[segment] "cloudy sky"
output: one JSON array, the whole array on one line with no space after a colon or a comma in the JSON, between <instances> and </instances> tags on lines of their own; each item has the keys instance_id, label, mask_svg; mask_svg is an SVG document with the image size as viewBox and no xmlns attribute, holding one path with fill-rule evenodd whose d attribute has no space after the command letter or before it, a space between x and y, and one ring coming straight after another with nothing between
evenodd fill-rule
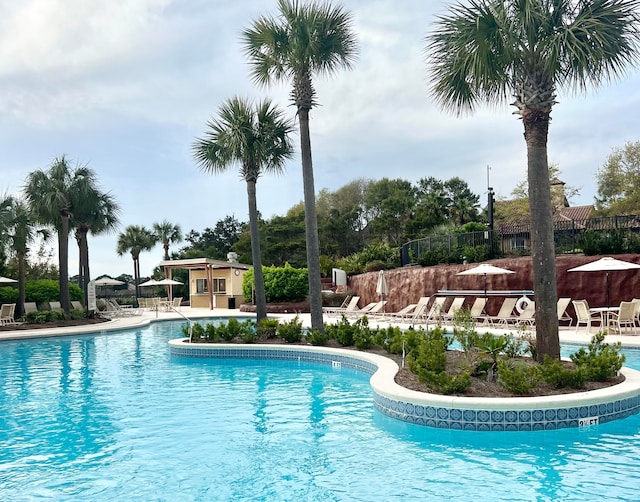
<instances>
[{"instance_id":1,"label":"cloudy sky","mask_svg":"<svg viewBox=\"0 0 640 502\"><path fill-rule=\"evenodd\" d=\"M87 165L97 172L103 189L114 194L122 208L121 229L130 224L148 225L166 219L181 226L185 233L192 229L200 231L228 215L247 221L246 189L235 169L217 177L200 172L192 158L190 148L225 99L237 95L253 99L271 98L292 113L286 85L263 90L252 85L239 40L241 31L261 14L276 15L276 0L26 0L0 3L0 193L19 193L29 171L48 168L55 157L64 154L75 164ZM316 189L334 190L357 178L401 178L414 182L429 175L444 180L459 175L486 201L487 166L491 166L490 182L499 196L507 196L526 173L526 155L522 127L509 108L483 108L473 115L456 117L440 111L428 94L423 42L437 14L444 13L448 2L439 0L342 0L341 4L352 13L359 40L359 60L353 69L315 82L320 105L311 113L311 134ZM591 204L596 191L595 175L613 149L640 138L640 72L633 69L625 79L577 97L561 91L552 115L549 143L549 161L559 165L564 182L581 190L572 204ZM259 179L258 207L266 218L282 214L303 199L300 160L298 155L288 163L285 176ZM115 235L89 238L92 275L134 273L130 256L117 257ZM142 273L147 276L163 257L160 246L141 256ZM77 271L77 246L70 240L70 273Z\"/></svg>"}]
</instances>

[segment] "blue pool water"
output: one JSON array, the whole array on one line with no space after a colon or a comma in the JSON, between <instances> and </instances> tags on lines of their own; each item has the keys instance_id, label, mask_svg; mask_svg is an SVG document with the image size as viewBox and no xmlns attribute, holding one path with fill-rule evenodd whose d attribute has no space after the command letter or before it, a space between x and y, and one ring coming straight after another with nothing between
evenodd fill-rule
<instances>
[{"instance_id":1,"label":"blue pool water","mask_svg":"<svg viewBox=\"0 0 640 502\"><path fill-rule=\"evenodd\" d=\"M286 501L381 500L640 500L640 416L587 428L528 433L480 433L424 428L392 419L374 410L368 376L343 368L282 361L187 359L170 357L166 341L180 336L180 322L162 322L139 330L96 335L0 343L0 500L22 501L41 500L165 500L169 501L248 500ZM639 351L628 351L628 365L640 369Z\"/></svg>"}]
</instances>

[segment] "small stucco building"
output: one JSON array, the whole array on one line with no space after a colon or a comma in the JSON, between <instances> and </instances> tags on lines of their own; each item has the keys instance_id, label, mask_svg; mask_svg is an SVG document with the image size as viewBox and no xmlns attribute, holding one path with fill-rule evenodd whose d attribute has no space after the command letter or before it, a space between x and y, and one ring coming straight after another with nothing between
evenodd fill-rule
<instances>
[{"instance_id":1,"label":"small stucco building","mask_svg":"<svg viewBox=\"0 0 640 502\"><path fill-rule=\"evenodd\" d=\"M237 308L244 300L242 292L243 275L250 269L251 265L242 264L232 260L226 261L203 258L161 261L160 265L164 270L165 277L170 278L174 269L185 269L189 270L188 286L190 306L194 308Z\"/></svg>"}]
</instances>

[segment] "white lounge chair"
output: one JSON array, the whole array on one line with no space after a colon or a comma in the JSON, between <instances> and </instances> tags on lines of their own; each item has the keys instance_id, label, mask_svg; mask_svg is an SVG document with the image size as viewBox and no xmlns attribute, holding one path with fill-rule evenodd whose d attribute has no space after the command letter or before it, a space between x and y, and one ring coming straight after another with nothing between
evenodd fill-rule
<instances>
[{"instance_id":1,"label":"white lounge chair","mask_svg":"<svg viewBox=\"0 0 640 502\"><path fill-rule=\"evenodd\" d=\"M557 302L557 316L559 322L569 322L568 327L572 326L573 319L566 311L567 307L571 302L571 298L559 298Z\"/></svg>"},{"instance_id":2,"label":"white lounge chair","mask_svg":"<svg viewBox=\"0 0 640 502\"><path fill-rule=\"evenodd\" d=\"M353 311L358 310L357 304L361 298L358 296L353 296L346 307L323 307L323 313L330 315L341 315L341 314Z\"/></svg>"},{"instance_id":3,"label":"white lounge chair","mask_svg":"<svg viewBox=\"0 0 640 502\"><path fill-rule=\"evenodd\" d=\"M15 309L16 303L10 304L2 304L0 311L0 325L4 326L7 325L19 324L15 321L14 316Z\"/></svg>"},{"instance_id":4,"label":"white lounge chair","mask_svg":"<svg viewBox=\"0 0 640 502\"><path fill-rule=\"evenodd\" d=\"M518 299L509 297L505 298L497 315L493 316L487 316L487 320L492 326L499 325L508 326L508 321L514 317L513 312L517 303Z\"/></svg>"},{"instance_id":5,"label":"white lounge chair","mask_svg":"<svg viewBox=\"0 0 640 502\"><path fill-rule=\"evenodd\" d=\"M442 310L446 300L446 297L435 297L433 303L430 308L425 318L425 323L434 322L439 322L442 318Z\"/></svg>"},{"instance_id":6,"label":"white lounge chair","mask_svg":"<svg viewBox=\"0 0 640 502\"><path fill-rule=\"evenodd\" d=\"M456 312L461 309L465 301L465 297L455 297L452 302L447 312L442 314L442 322L453 322L454 317Z\"/></svg>"}]
</instances>

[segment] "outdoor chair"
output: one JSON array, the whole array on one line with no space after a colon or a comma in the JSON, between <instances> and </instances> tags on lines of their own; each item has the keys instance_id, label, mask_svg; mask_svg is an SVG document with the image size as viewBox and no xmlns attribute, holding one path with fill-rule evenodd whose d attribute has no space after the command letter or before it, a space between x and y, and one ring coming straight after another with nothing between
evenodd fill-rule
<instances>
[{"instance_id":1,"label":"outdoor chair","mask_svg":"<svg viewBox=\"0 0 640 502\"><path fill-rule=\"evenodd\" d=\"M26 314L36 312L38 312L37 303L35 302L25 302L24 305L24 313Z\"/></svg>"},{"instance_id":2,"label":"outdoor chair","mask_svg":"<svg viewBox=\"0 0 640 502\"><path fill-rule=\"evenodd\" d=\"M384 306L387 302L386 299L385 301L373 302L358 310L354 310L344 313L349 317L361 317L368 314L374 314L380 312Z\"/></svg>"},{"instance_id":3,"label":"outdoor chair","mask_svg":"<svg viewBox=\"0 0 640 502\"><path fill-rule=\"evenodd\" d=\"M632 301L636 304L634 317L636 325L640 327L640 298L634 298Z\"/></svg>"},{"instance_id":4,"label":"outdoor chair","mask_svg":"<svg viewBox=\"0 0 640 502\"><path fill-rule=\"evenodd\" d=\"M442 314L441 317L443 322L451 322L452 324L456 311L461 309L465 301L465 297L455 297L452 302L447 312Z\"/></svg>"},{"instance_id":5,"label":"outdoor chair","mask_svg":"<svg viewBox=\"0 0 640 502\"><path fill-rule=\"evenodd\" d=\"M410 317L412 325L416 323L420 318L425 316L425 311L431 298L430 296L425 296L420 298L413 311L411 315L406 317L397 317L396 319L402 322Z\"/></svg>"},{"instance_id":6,"label":"outdoor chair","mask_svg":"<svg viewBox=\"0 0 640 502\"><path fill-rule=\"evenodd\" d=\"M622 334L623 330L626 331L630 329L632 334L635 334L635 316L636 302L630 301L622 301L620 304L620 308L618 312L610 312L609 327L610 331L616 331L620 334Z\"/></svg>"},{"instance_id":7,"label":"outdoor chair","mask_svg":"<svg viewBox=\"0 0 640 502\"><path fill-rule=\"evenodd\" d=\"M357 305L361 297L357 296L353 296L346 307L323 307L323 313L330 315L339 315L344 313L353 311L358 310Z\"/></svg>"},{"instance_id":8,"label":"outdoor chair","mask_svg":"<svg viewBox=\"0 0 640 502\"><path fill-rule=\"evenodd\" d=\"M568 326L571 327L573 322L573 318L566 312L568 306L571 302L571 298L565 298L559 298L557 302L557 316L559 322L569 322Z\"/></svg>"},{"instance_id":9,"label":"outdoor chair","mask_svg":"<svg viewBox=\"0 0 640 502\"><path fill-rule=\"evenodd\" d=\"M80 301L71 301L71 307L76 310L84 310L84 306L82 305Z\"/></svg>"},{"instance_id":10,"label":"outdoor chair","mask_svg":"<svg viewBox=\"0 0 640 502\"><path fill-rule=\"evenodd\" d=\"M0 326L19 324L15 322L14 315L16 303L10 304L2 304L0 311Z\"/></svg>"},{"instance_id":11,"label":"outdoor chair","mask_svg":"<svg viewBox=\"0 0 640 502\"><path fill-rule=\"evenodd\" d=\"M174 310L178 311L180 310L183 297L177 297L173 299L173 301L172 306Z\"/></svg>"},{"instance_id":12,"label":"outdoor chair","mask_svg":"<svg viewBox=\"0 0 640 502\"><path fill-rule=\"evenodd\" d=\"M581 324L586 325L588 334L591 327L592 322L597 321L595 322L601 323L601 316L590 312L588 302L585 300L573 300L572 302L576 315L576 332L578 332L579 327Z\"/></svg>"},{"instance_id":13,"label":"outdoor chair","mask_svg":"<svg viewBox=\"0 0 640 502\"><path fill-rule=\"evenodd\" d=\"M442 318L442 310L446 300L446 297L435 297L434 301L429 310L428 314L426 315L425 322L427 325L430 321L439 322Z\"/></svg>"},{"instance_id":14,"label":"outdoor chair","mask_svg":"<svg viewBox=\"0 0 640 502\"><path fill-rule=\"evenodd\" d=\"M476 322L482 321L483 325L486 321L487 317L484 311L486 305L487 299L484 297L477 297L474 301L470 310L470 315L472 319Z\"/></svg>"},{"instance_id":15,"label":"outdoor chair","mask_svg":"<svg viewBox=\"0 0 640 502\"><path fill-rule=\"evenodd\" d=\"M406 306L402 309L396 312L387 313L386 315L390 318L390 321L404 322L404 321L414 317L418 312L418 310L423 310L425 305L429 302L429 297L421 297L417 303L413 303Z\"/></svg>"},{"instance_id":16,"label":"outdoor chair","mask_svg":"<svg viewBox=\"0 0 640 502\"><path fill-rule=\"evenodd\" d=\"M50 301L49 304L50 310L63 310L60 302L58 301Z\"/></svg>"},{"instance_id":17,"label":"outdoor chair","mask_svg":"<svg viewBox=\"0 0 640 502\"><path fill-rule=\"evenodd\" d=\"M509 319L513 319L513 312L515 308L518 298L507 297L504 300L497 315L493 316L487 316L487 322L493 326L498 325L503 325L507 328Z\"/></svg>"},{"instance_id":18,"label":"outdoor chair","mask_svg":"<svg viewBox=\"0 0 640 502\"><path fill-rule=\"evenodd\" d=\"M535 314L535 302L530 301L525 308L519 315L506 319L507 324L513 323L515 327L518 327L526 325L530 326L534 326L535 322L534 318Z\"/></svg>"}]
</instances>

